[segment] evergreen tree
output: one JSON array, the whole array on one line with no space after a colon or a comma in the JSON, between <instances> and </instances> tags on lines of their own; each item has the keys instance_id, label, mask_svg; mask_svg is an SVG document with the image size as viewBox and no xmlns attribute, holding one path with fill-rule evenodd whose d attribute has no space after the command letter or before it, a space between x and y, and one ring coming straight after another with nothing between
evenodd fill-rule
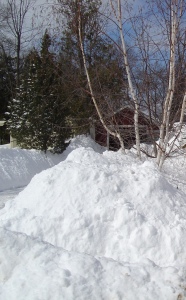
<instances>
[{"instance_id":1,"label":"evergreen tree","mask_svg":"<svg viewBox=\"0 0 186 300\"><path fill-rule=\"evenodd\" d=\"M23 73L20 80L21 84L11 107L11 118L9 122L9 127L13 135L17 140L19 145L29 148L36 148L45 151L50 148L52 151L59 152L63 151L66 146L65 140L69 137L70 131L66 129L66 115L68 111L67 109L59 109L64 101L63 94L59 92L60 90L58 73L56 71L56 63L53 55L50 51L51 40L49 35L46 31L43 37L40 53L33 51L29 54L25 62L25 73Z\"/></svg>"},{"instance_id":2,"label":"evergreen tree","mask_svg":"<svg viewBox=\"0 0 186 300\"><path fill-rule=\"evenodd\" d=\"M8 104L11 98L15 85L15 78L13 70L13 62L12 58L6 55L6 53L2 52L0 54L0 119L3 118L5 118L5 112L7 112L7 110Z\"/></svg>"},{"instance_id":3,"label":"evergreen tree","mask_svg":"<svg viewBox=\"0 0 186 300\"><path fill-rule=\"evenodd\" d=\"M6 55L5 51L1 51L0 54L0 120L5 120L8 116L7 114L8 106L10 99L11 99L15 84L15 78L13 70L13 61L11 57L7 55ZM6 123L5 125L0 127L0 144L2 144L9 143L10 138L8 132L6 128Z\"/></svg>"}]
</instances>

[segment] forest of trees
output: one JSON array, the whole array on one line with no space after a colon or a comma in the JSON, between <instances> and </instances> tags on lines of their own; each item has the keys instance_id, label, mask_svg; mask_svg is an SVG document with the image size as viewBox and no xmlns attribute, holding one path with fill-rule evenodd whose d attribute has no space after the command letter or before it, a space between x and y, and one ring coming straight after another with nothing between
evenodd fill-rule
<instances>
[{"instance_id":1,"label":"forest of trees","mask_svg":"<svg viewBox=\"0 0 186 300\"><path fill-rule=\"evenodd\" d=\"M57 0L53 2L52 9L53 17L56 21L56 30L52 31L49 25L42 29L42 33L33 34L33 29L25 33L25 25L26 19L35 2L34 0L7 0L6 4L1 4L0 49L0 119L6 119L7 130L15 137L20 145L27 148L34 148L44 150L50 149L55 152L62 152L67 145L65 141L75 135L89 132L91 121L99 120L106 131L119 141L121 147L125 153L124 138L121 133L118 126L112 126L114 112L127 105L134 109L134 128L136 139L137 156L141 157L139 126L138 125L139 111L144 111L148 116L150 129L154 123L159 127L159 142L158 144L152 130L151 141L154 146L154 155L160 168L172 149L174 141L169 145L170 137L174 122L179 122L179 132L183 124L186 100L186 33L185 29L186 19L186 5L184 0L146 1L145 9L140 8L138 1L110 0L109 4L98 0ZM33 40L37 35L37 41L33 47Z\"/></svg>"},{"instance_id":2,"label":"forest of trees","mask_svg":"<svg viewBox=\"0 0 186 300\"><path fill-rule=\"evenodd\" d=\"M64 8L63 15L67 16L65 27L61 32L60 37L52 36L47 28L41 38L40 45L34 48L29 49L21 55L21 45L18 50L17 44L21 44L21 37L22 33L21 30L18 37L16 34L15 44L11 44L12 47L11 52L15 55L6 54L5 48L10 41L8 38L1 42L1 61L5 68L1 67L3 80L2 85L1 100L3 104L1 107L1 117L7 118L7 128L17 140L18 144L24 147L40 149L45 151L49 148L56 152L60 152L64 150L66 140L76 134L88 133L91 119L97 119L96 112L89 93L78 39L78 27L71 22L76 20L77 14L77 1L59 1L60 5ZM94 78L94 85L96 89L100 104L104 107L103 97L110 97L111 91L113 96L112 100L116 101L122 100L121 90L123 89L123 69L120 65L116 52L112 43L101 37L97 36L96 27L100 27L99 22L98 11L101 4L97 1L85 1L84 5L85 13L87 17L84 21L84 33L88 41L86 48L86 55L89 62L89 70ZM17 0L9 0L6 8L8 14L8 6L17 5L18 10L22 9L27 13L29 1L28 0L27 5L23 2L19 5ZM68 19L68 10L71 10L73 20ZM15 15L10 15L10 22L14 21ZM5 19L5 25L8 26Z\"/></svg>"}]
</instances>

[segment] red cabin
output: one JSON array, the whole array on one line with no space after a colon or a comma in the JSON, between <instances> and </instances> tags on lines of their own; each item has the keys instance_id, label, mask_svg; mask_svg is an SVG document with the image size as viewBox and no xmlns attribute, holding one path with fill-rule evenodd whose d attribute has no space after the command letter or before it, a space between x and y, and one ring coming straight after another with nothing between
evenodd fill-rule
<instances>
[{"instance_id":1,"label":"red cabin","mask_svg":"<svg viewBox=\"0 0 186 300\"><path fill-rule=\"evenodd\" d=\"M109 127L113 130L119 130L123 138L124 142L126 148L131 148L135 143L134 119L134 110L129 107L124 107L115 113L110 117L106 123L108 127ZM90 132L92 138L99 144L106 147L111 150L119 150L120 146L118 139L112 136L106 131L101 122L95 122L92 126ZM140 111L138 121L139 125L139 129L140 137L141 142L149 143L158 138L159 133L159 129L157 125L148 118L149 117Z\"/></svg>"}]
</instances>

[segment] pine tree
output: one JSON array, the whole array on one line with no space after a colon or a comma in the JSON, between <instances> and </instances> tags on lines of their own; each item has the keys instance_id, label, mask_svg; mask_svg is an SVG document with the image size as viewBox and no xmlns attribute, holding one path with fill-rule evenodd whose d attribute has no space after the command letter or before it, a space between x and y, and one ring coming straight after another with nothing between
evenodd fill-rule
<instances>
[{"instance_id":1,"label":"pine tree","mask_svg":"<svg viewBox=\"0 0 186 300\"><path fill-rule=\"evenodd\" d=\"M15 87L15 78L13 68L13 59L9 56L6 55L6 53L2 51L1 53L0 51L0 118L5 118L5 112L7 112L7 107L12 95L13 91Z\"/></svg>"},{"instance_id":2,"label":"pine tree","mask_svg":"<svg viewBox=\"0 0 186 300\"><path fill-rule=\"evenodd\" d=\"M63 94L59 94L59 89L60 91L58 74L56 71L56 63L53 55L49 50L51 43L50 35L46 31L43 37L40 54L35 50L29 54L25 62L25 73L23 73L20 79L21 84L17 92L16 97L13 102L11 109L11 118L9 123L9 127L13 135L17 140L19 145L28 148L36 148L45 151L50 148L53 152L60 152L64 150L66 146L65 140L69 137L70 131L66 129L66 119L67 109L65 110L60 109L61 103L63 103Z\"/></svg>"},{"instance_id":3,"label":"pine tree","mask_svg":"<svg viewBox=\"0 0 186 300\"><path fill-rule=\"evenodd\" d=\"M10 118L7 123L12 136L17 139L18 143L21 145L29 145L30 127L30 117L33 110L33 103L35 99L35 94L37 94L36 88L33 83L36 81L36 66L38 63L39 57L36 51L32 51L27 57L25 61L24 70L20 78L20 86L16 90L15 97L11 100L10 107Z\"/></svg>"},{"instance_id":4,"label":"pine tree","mask_svg":"<svg viewBox=\"0 0 186 300\"><path fill-rule=\"evenodd\" d=\"M4 48L0 53L0 120L4 120L8 118L7 109L8 111L8 105L12 96L13 91L15 87L15 78L13 68L13 59L5 53ZM9 133L6 128L6 123L5 125L0 127L0 144L3 143L1 144L9 143L10 139Z\"/></svg>"}]
</instances>

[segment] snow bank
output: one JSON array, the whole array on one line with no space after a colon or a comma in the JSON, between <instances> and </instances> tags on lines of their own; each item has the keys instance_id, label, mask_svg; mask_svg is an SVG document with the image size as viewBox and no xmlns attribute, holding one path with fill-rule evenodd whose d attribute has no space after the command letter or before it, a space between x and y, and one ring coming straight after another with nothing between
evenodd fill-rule
<instances>
[{"instance_id":1,"label":"snow bank","mask_svg":"<svg viewBox=\"0 0 186 300\"><path fill-rule=\"evenodd\" d=\"M97 300L101 299L106 300L129 300L133 299L138 300L175 300L180 293L181 296L180 278L176 269L172 267L164 268L160 268L148 260L143 261L139 264L132 264L125 262L118 262L111 259L100 257L94 257L86 254L67 251L61 248L55 247L50 244L41 242L29 236L0 229L1 242L0 255L1 259L0 270L0 299L5 300L34 300L38 299L43 300L63 300L88 300Z\"/></svg>"},{"instance_id":2,"label":"snow bank","mask_svg":"<svg viewBox=\"0 0 186 300\"><path fill-rule=\"evenodd\" d=\"M103 148L93 142L89 137L83 136L79 136L71 141L70 145L63 154L53 154L49 152L45 153L41 151L33 150L26 150L17 148L11 149L1 146L0 149L0 191L1 191L18 187L22 187L28 184L34 175L57 164L66 158L70 152L76 148L81 147L82 144L87 147L92 146L97 151L103 152Z\"/></svg>"},{"instance_id":3,"label":"snow bank","mask_svg":"<svg viewBox=\"0 0 186 300\"><path fill-rule=\"evenodd\" d=\"M0 276L2 284L0 290L0 299L43 299L67 300L76 299L100 299L109 300L118 299L129 300L133 299L148 300L178 299L179 293L184 300L186 248L186 208L185 203L186 195L171 185L157 169L152 162L139 162L131 152L125 156L120 153L104 152L94 144L95 152L85 138L83 143L79 141L75 139L66 153L67 157L63 162L35 176L27 187L17 197L14 201L7 202L4 209L0 211L1 238L2 242Z\"/></svg>"},{"instance_id":4,"label":"snow bank","mask_svg":"<svg viewBox=\"0 0 186 300\"><path fill-rule=\"evenodd\" d=\"M147 258L161 266L173 265L186 259L186 211L184 199L185 195L170 185L158 171L153 164L148 162L140 163L132 157L116 153L105 152L103 155L96 153L91 149L79 148L70 153L65 161L35 176L27 188L17 197L16 201L8 202L1 216L2 223L8 230L22 232L33 237L38 237L44 241L71 251L83 252L93 255L99 255L121 261L139 262L142 258Z\"/></svg>"},{"instance_id":5,"label":"snow bank","mask_svg":"<svg viewBox=\"0 0 186 300\"><path fill-rule=\"evenodd\" d=\"M13 188L24 186L28 184L33 176L37 173L41 172L43 170L51 167L58 163L62 160L61 155L54 155L48 152L45 154L40 151L32 150L16 149L0 148L0 191Z\"/></svg>"}]
</instances>

